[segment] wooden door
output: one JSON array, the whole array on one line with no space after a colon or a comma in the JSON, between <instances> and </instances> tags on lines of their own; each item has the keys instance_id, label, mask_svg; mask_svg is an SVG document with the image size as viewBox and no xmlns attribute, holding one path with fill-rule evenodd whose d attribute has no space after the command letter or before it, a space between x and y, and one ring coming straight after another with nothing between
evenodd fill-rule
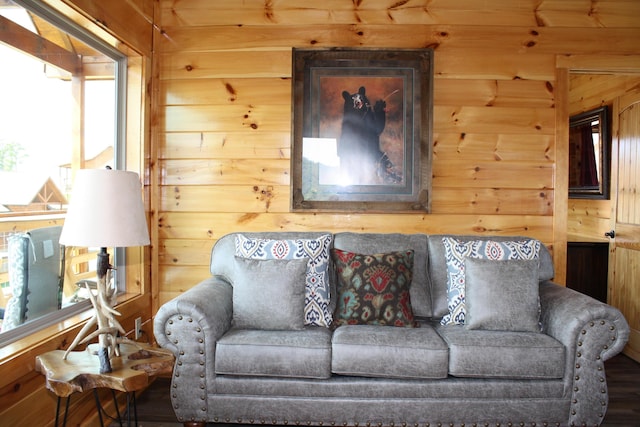
<instances>
[{"instance_id":1,"label":"wooden door","mask_svg":"<svg viewBox=\"0 0 640 427\"><path fill-rule=\"evenodd\" d=\"M610 244L609 303L622 311L631 328L630 341L623 352L640 363L640 189L638 184L640 180L640 90L623 95L614 101L613 118L612 182L614 191L613 212L612 219L615 235Z\"/></svg>"}]
</instances>

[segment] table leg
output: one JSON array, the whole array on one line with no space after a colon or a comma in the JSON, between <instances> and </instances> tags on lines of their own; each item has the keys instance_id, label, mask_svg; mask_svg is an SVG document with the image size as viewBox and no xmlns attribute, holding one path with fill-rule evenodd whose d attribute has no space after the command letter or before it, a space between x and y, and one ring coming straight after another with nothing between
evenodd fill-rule
<instances>
[{"instance_id":1,"label":"table leg","mask_svg":"<svg viewBox=\"0 0 640 427\"><path fill-rule=\"evenodd\" d=\"M131 425L131 405L133 402L134 420L134 427L138 427L137 408L136 396L135 392L136 391L127 393L127 425L130 427Z\"/></svg>"},{"instance_id":2,"label":"table leg","mask_svg":"<svg viewBox=\"0 0 640 427\"><path fill-rule=\"evenodd\" d=\"M64 427L66 427L69 410L70 403L70 399L71 395L70 394L67 398L65 406L65 413L63 423Z\"/></svg>"},{"instance_id":3,"label":"table leg","mask_svg":"<svg viewBox=\"0 0 640 427\"><path fill-rule=\"evenodd\" d=\"M111 389L111 391L115 408L116 410L117 417L120 427L123 427L121 414L120 414L119 410L119 406L117 401L116 394L114 389Z\"/></svg>"},{"instance_id":4,"label":"table leg","mask_svg":"<svg viewBox=\"0 0 640 427\"><path fill-rule=\"evenodd\" d=\"M64 418L62 421L62 427L66 427L67 425L67 416L69 413L69 402L71 399L71 395L67 396L67 401L64 406ZM58 396L58 401L56 404L56 422L55 427L58 427L58 421L60 418L60 400L62 400L62 397Z\"/></svg>"},{"instance_id":5,"label":"table leg","mask_svg":"<svg viewBox=\"0 0 640 427\"><path fill-rule=\"evenodd\" d=\"M60 402L62 398L62 397L58 396L57 399L56 411L55 420L55 427L59 427L58 426L60 411ZM67 416L69 411L70 395L66 398L65 411L63 422L63 427L66 427L67 420Z\"/></svg>"},{"instance_id":6,"label":"table leg","mask_svg":"<svg viewBox=\"0 0 640 427\"><path fill-rule=\"evenodd\" d=\"M134 390L133 395L134 414L135 427L138 427L137 407L136 394Z\"/></svg>"},{"instance_id":7,"label":"table leg","mask_svg":"<svg viewBox=\"0 0 640 427\"><path fill-rule=\"evenodd\" d=\"M58 423L60 410L60 404L61 398L59 395L57 398L56 410L55 421L55 427L58 427Z\"/></svg>"},{"instance_id":8,"label":"table leg","mask_svg":"<svg viewBox=\"0 0 640 427\"><path fill-rule=\"evenodd\" d=\"M127 400L127 426L131 427L131 409L133 409L134 417L134 426L138 427L137 405L135 392L126 392ZM93 391L96 404L96 408L98 413L101 427L105 427L102 414L102 406L101 406L97 389L94 388ZM115 390L111 389L111 391L119 425L123 427L122 413L120 413ZM58 405L56 411L56 427L59 413L59 406L60 398L58 398ZM67 410L65 413L65 419L64 424L66 427L66 415L68 412L69 398L67 398Z\"/></svg>"},{"instance_id":9,"label":"table leg","mask_svg":"<svg viewBox=\"0 0 640 427\"><path fill-rule=\"evenodd\" d=\"M96 404L96 408L99 416L100 424L101 427L104 427L104 423L102 415L102 408L99 399L98 391L94 387L93 392Z\"/></svg>"}]
</instances>

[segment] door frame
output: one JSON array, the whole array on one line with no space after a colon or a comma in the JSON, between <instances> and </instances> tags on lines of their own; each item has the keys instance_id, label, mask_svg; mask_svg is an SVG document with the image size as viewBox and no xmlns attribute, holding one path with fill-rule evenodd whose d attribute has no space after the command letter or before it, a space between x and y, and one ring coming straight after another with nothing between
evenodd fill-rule
<instances>
[{"instance_id":1,"label":"door frame","mask_svg":"<svg viewBox=\"0 0 640 427\"><path fill-rule=\"evenodd\" d=\"M556 62L555 115L556 119L555 136L556 164L554 202L554 216L553 223L554 229L553 256L555 271L555 282L565 284L566 280L568 209L569 200L568 196L569 140L569 73L598 74L640 74L640 56L632 55L587 54L589 55L556 55ZM611 197L614 198L612 185Z\"/></svg>"}]
</instances>

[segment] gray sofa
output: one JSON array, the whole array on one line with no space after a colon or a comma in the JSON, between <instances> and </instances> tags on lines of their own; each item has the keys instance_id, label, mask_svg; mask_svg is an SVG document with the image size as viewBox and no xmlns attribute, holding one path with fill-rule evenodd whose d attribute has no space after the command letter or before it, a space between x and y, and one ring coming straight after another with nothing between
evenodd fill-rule
<instances>
[{"instance_id":1,"label":"gray sofa","mask_svg":"<svg viewBox=\"0 0 640 427\"><path fill-rule=\"evenodd\" d=\"M540 244L533 261L484 264L464 256L467 312L464 324L442 324L442 318L452 313L451 263L451 238L465 248L470 243L513 242L522 238L508 237L338 233L331 236L330 248L360 255L412 250L413 262L409 295L414 327L354 323L341 317L347 306L337 302L346 295L339 278L345 272L333 254L329 263L330 298L328 307L316 302L311 317L317 320L323 310L333 316L331 326L291 324L291 301L298 301L280 283L300 274L299 262L256 261L253 265L241 257L240 238L258 241L320 238L326 233L304 232L231 233L215 242L211 257L212 276L162 306L153 321L157 344L174 352L176 359L170 393L176 417L187 426L204 426L206 422L252 424L368 426L495 426L600 425L607 409L608 399L604 362L624 349L630 328L619 310L552 282L553 264L547 248ZM523 308L524 294L515 283L524 283L532 262L536 262L534 273L535 302ZM478 302L507 311L520 303L523 315L499 320L496 328L484 316L495 314ZM536 331L522 321L533 309L536 317ZM499 297L484 290L502 285ZM254 310L241 305L246 300L252 300ZM264 323L250 326L262 318Z\"/></svg>"}]
</instances>

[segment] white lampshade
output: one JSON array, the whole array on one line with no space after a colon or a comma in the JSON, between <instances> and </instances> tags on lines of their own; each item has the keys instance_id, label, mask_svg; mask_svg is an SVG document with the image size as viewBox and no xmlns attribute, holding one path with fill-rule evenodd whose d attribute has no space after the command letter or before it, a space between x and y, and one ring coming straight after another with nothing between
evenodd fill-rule
<instances>
[{"instance_id":1,"label":"white lampshade","mask_svg":"<svg viewBox=\"0 0 640 427\"><path fill-rule=\"evenodd\" d=\"M64 245L86 247L124 247L148 245L150 242L141 191L141 182L137 173L127 171L104 169L83 169L76 172L75 181L66 217L60 239L60 243Z\"/></svg>"}]
</instances>

